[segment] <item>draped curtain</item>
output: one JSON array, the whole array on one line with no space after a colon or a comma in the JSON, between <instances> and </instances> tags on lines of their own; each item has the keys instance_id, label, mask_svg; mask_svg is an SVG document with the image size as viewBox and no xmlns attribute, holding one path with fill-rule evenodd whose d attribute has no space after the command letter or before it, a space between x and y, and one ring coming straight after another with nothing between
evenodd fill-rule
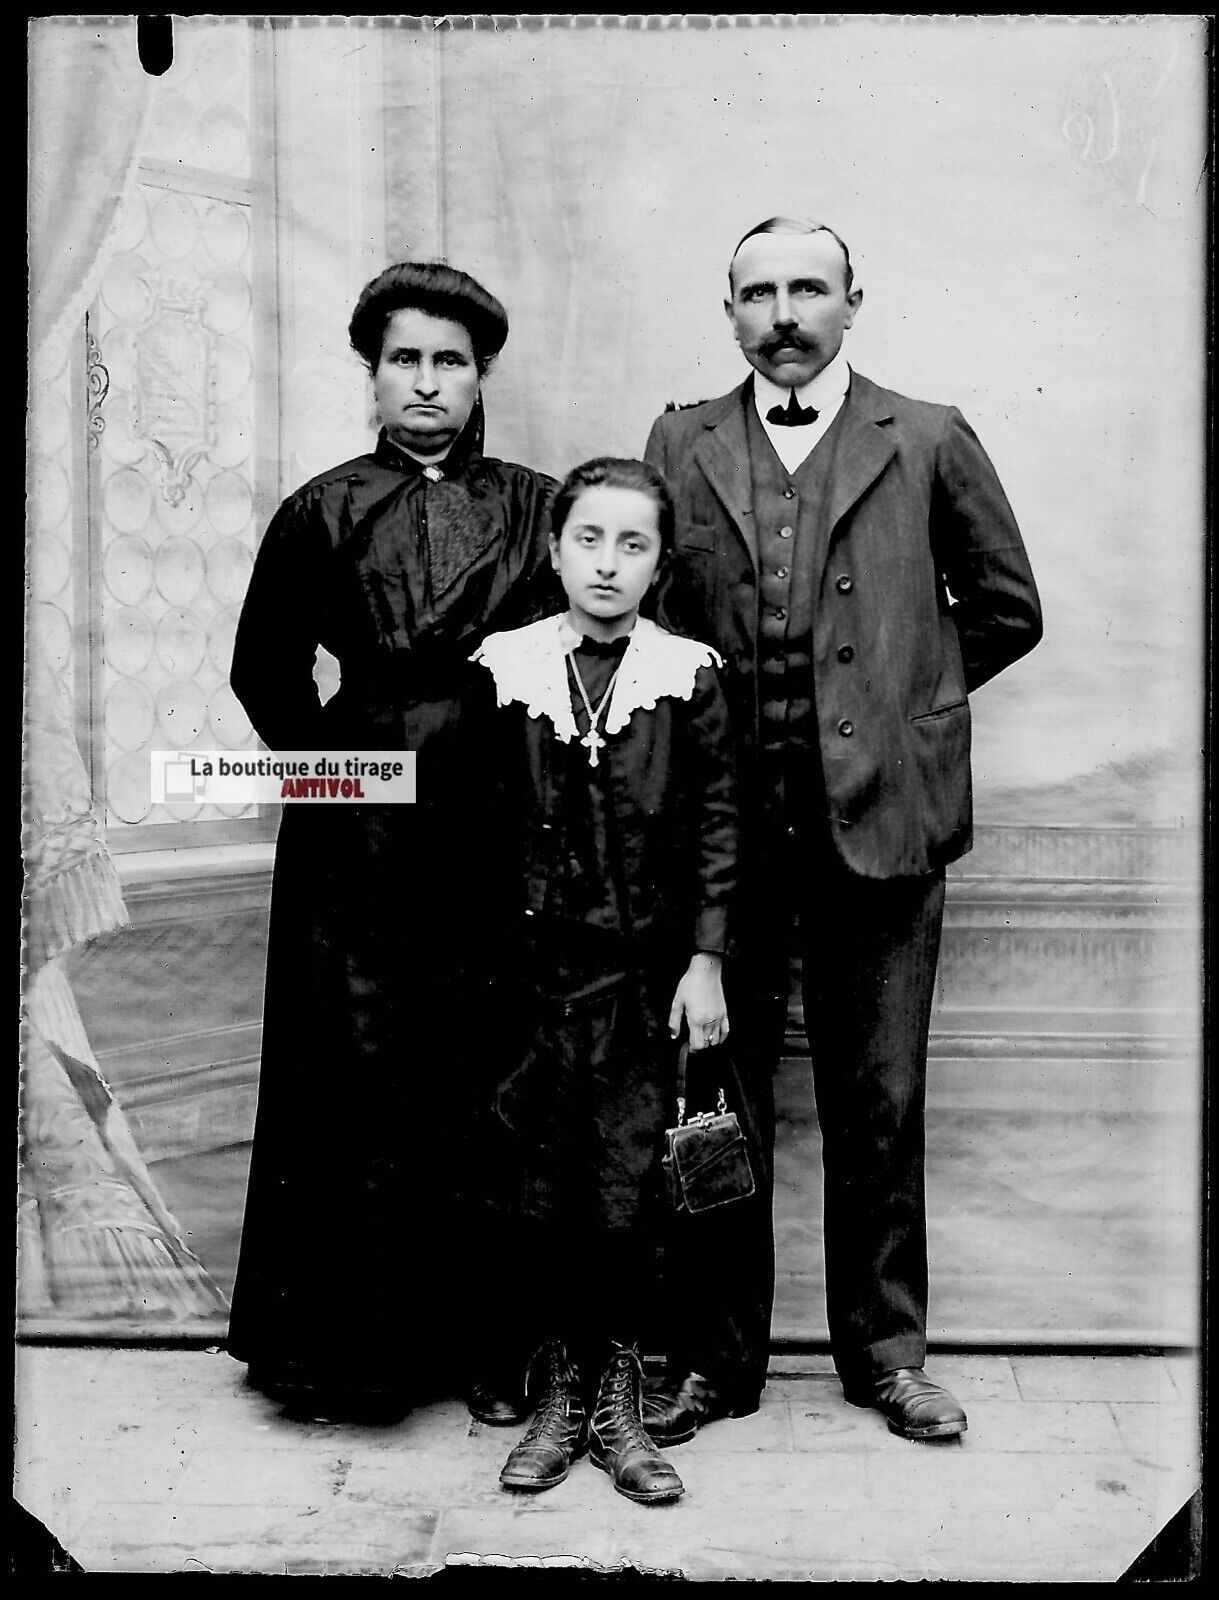
<instances>
[{"instance_id":1,"label":"draped curtain","mask_svg":"<svg viewBox=\"0 0 1219 1600\"><path fill-rule=\"evenodd\" d=\"M52 17L31 19L29 43L29 242L31 345L34 353L82 319L105 264L111 232L124 196L134 176L149 95L149 80L138 59L135 16L99 20Z\"/></svg>"},{"instance_id":2,"label":"draped curtain","mask_svg":"<svg viewBox=\"0 0 1219 1600\"><path fill-rule=\"evenodd\" d=\"M180 1322L224 1318L224 1298L184 1241L183 1230L166 1208L89 1043L64 962L73 949L128 924L128 915L93 806L89 782L74 735L69 698L50 658L41 607L33 606L27 631L23 765L24 957L19 1196L19 1308L25 1325L114 1319ZM147 79L138 60L134 17L100 22L34 18L30 29L29 216L31 422L38 425L39 382L62 364L61 348L79 329L108 259L118 211L135 174L148 98ZM36 567L39 519L34 511L26 572ZM82 492L74 476L64 474L73 494Z\"/></svg>"}]
</instances>

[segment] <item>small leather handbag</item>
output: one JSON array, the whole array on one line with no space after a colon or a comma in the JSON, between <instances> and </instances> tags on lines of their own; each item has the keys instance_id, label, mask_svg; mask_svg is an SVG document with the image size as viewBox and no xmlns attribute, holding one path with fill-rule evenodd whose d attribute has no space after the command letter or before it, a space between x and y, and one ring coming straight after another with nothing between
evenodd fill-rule
<instances>
[{"instance_id":1,"label":"small leather handbag","mask_svg":"<svg viewBox=\"0 0 1219 1600\"><path fill-rule=\"evenodd\" d=\"M661 1162L676 1211L698 1214L744 1198L754 1193L755 1182L745 1138L736 1113L728 1110L722 1085L718 1090L715 1112L698 1112L687 1118L686 1079L688 1044L683 1044L679 1055L677 1081L677 1125L665 1130L666 1152Z\"/></svg>"}]
</instances>

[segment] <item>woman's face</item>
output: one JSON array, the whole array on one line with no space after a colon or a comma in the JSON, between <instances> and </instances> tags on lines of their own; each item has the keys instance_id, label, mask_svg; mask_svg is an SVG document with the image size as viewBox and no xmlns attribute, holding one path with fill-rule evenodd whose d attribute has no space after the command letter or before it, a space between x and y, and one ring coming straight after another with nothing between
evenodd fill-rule
<instances>
[{"instance_id":1,"label":"woman's face","mask_svg":"<svg viewBox=\"0 0 1219 1600\"><path fill-rule=\"evenodd\" d=\"M463 325L413 308L394 311L385 328L380 359L372 378L379 416L390 438L406 452L423 461L442 460L468 421L478 394L480 380L469 332Z\"/></svg>"}]
</instances>

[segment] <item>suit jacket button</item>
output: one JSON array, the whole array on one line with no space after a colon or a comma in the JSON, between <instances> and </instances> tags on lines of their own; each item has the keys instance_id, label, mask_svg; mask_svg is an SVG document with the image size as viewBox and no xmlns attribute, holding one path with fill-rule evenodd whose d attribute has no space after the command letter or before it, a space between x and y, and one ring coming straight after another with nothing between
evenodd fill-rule
<instances>
[{"instance_id":1,"label":"suit jacket button","mask_svg":"<svg viewBox=\"0 0 1219 1600\"><path fill-rule=\"evenodd\" d=\"M835 585L837 590L842 594L846 594L851 592L853 588L853 582L850 576L846 574L840 574L836 579Z\"/></svg>"},{"instance_id":2,"label":"suit jacket button","mask_svg":"<svg viewBox=\"0 0 1219 1600\"><path fill-rule=\"evenodd\" d=\"M785 525L779 529L779 537L783 539L790 539L793 535L794 529L790 526Z\"/></svg>"},{"instance_id":3,"label":"suit jacket button","mask_svg":"<svg viewBox=\"0 0 1219 1600\"><path fill-rule=\"evenodd\" d=\"M783 492L784 498L789 500L795 498L795 489L789 486Z\"/></svg>"},{"instance_id":4,"label":"suit jacket button","mask_svg":"<svg viewBox=\"0 0 1219 1600\"><path fill-rule=\"evenodd\" d=\"M852 722L848 719L842 719L837 726L837 730L841 736L846 737L852 736L854 732L854 727Z\"/></svg>"},{"instance_id":5,"label":"suit jacket button","mask_svg":"<svg viewBox=\"0 0 1219 1600\"><path fill-rule=\"evenodd\" d=\"M855 652L852 646L848 644L841 645L837 652L837 657L840 662L844 663L848 663L853 660Z\"/></svg>"},{"instance_id":6,"label":"suit jacket button","mask_svg":"<svg viewBox=\"0 0 1219 1600\"><path fill-rule=\"evenodd\" d=\"M789 568L783 566L776 569L775 576L781 579L786 579L789 575Z\"/></svg>"},{"instance_id":7,"label":"suit jacket button","mask_svg":"<svg viewBox=\"0 0 1219 1600\"><path fill-rule=\"evenodd\" d=\"M775 619L781 620L785 619L786 615L785 609L781 608L776 608L774 612Z\"/></svg>"}]
</instances>

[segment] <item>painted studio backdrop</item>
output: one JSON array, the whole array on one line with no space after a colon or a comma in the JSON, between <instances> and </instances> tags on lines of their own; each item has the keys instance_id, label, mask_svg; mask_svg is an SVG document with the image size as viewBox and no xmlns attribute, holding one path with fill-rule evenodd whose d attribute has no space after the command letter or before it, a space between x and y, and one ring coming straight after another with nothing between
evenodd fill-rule
<instances>
[{"instance_id":1,"label":"painted studio backdrop","mask_svg":"<svg viewBox=\"0 0 1219 1600\"><path fill-rule=\"evenodd\" d=\"M442 256L486 282L508 307L513 332L487 390L489 452L555 473L602 451L636 455L663 406L721 394L744 374L721 309L731 246L770 213L815 214L847 238L866 298L846 348L853 366L892 388L960 406L993 458L1020 520L1045 603L1045 642L974 699L977 848L952 871L932 1049L928 1138L933 1342L1192 1343L1198 1298L1200 745L1203 617L1204 31L1202 20L697 18L521 19L175 18L173 67L154 80L138 65L134 18L35 18L30 24L31 298L20 1306L24 1330L222 1332L236 1254L255 1101L274 809L152 804L149 750L257 747L227 680L233 631L262 529L286 492L371 443L369 384L344 335L358 289L389 261ZM807 1062L794 1045L779 1082L777 1338L822 1339L819 1143ZM341 1206L345 1170L376 1107L336 1082L330 1186Z\"/></svg>"}]
</instances>

